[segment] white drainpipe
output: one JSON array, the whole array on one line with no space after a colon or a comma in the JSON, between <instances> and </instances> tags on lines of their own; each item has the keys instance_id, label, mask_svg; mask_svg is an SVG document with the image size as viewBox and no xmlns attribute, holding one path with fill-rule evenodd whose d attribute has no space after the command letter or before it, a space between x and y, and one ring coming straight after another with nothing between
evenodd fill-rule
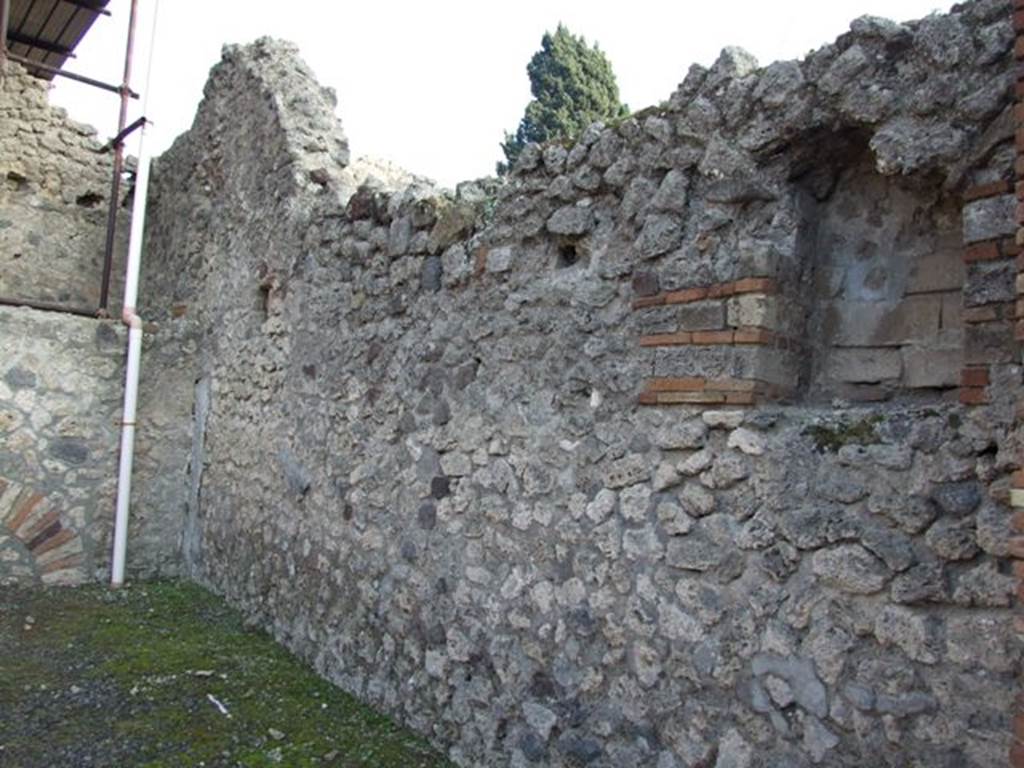
<instances>
[{"instance_id":1,"label":"white drainpipe","mask_svg":"<svg viewBox=\"0 0 1024 768\"><path fill-rule=\"evenodd\" d=\"M135 434L142 337L142 320L136 312L150 165L150 159L146 151L145 136L147 122L139 130L137 172L132 211L125 281L122 320L129 328L117 493L111 573L111 585L116 588L124 584L128 521ZM143 115L147 111L156 27L156 19L159 0L153 4L153 12L146 87L144 94Z\"/></svg>"},{"instance_id":2,"label":"white drainpipe","mask_svg":"<svg viewBox=\"0 0 1024 768\"><path fill-rule=\"evenodd\" d=\"M142 337L142 320L136 312L136 308L149 171L149 159L143 147L144 136L140 136L138 168L133 204L122 318L129 329L123 412L111 577L112 587L120 587L124 581L128 520L134 445ZM139 130L144 134L145 126Z\"/></svg>"}]
</instances>

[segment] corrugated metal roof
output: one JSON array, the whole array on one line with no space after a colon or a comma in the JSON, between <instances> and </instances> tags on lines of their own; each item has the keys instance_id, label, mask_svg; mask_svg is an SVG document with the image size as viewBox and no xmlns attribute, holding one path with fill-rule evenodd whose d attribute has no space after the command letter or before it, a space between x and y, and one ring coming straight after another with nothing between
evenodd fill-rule
<instances>
[{"instance_id":1,"label":"corrugated metal roof","mask_svg":"<svg viewBox=\"0 0 1024 768\"><path fill-rule=\"evenodd\" d=\"M7 0L10 4L7 43L10 52L52 67L61 67L96 19L104 10L110 0ZM40 70L37 75L52 80L53 74Z\"/></svg>"}]
</instances>

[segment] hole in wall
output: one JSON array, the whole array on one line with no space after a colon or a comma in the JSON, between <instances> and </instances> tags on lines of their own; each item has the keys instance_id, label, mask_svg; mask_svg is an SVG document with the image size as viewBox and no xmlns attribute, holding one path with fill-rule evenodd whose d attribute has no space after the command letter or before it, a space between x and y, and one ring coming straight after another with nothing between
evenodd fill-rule
<instances>
[{"instance_id":1,"label":"hole in wall","mask_svg":"<svg viewBox=\"0 0 1024 768\"><path fill-rule=\"evenodd\" d=\"M565 268L575 265L579 261L579 256L576 245L571 243L566 243L558 246L558 268Z\"/></svg>"},{"instance_id":2,"label":"hole in wall","mask_svg":"<svg viewBox=\"0 0 1024 768\"><path fill-rule=\"evenodd\" d=\"M92 208L99 204L103 199L102 195L91 191L76 197L76 205L87 208Z\"/></svg>"},{"instance_id":3,"label":"hole in wall","mask_svg":"<svg viewBox=\"0 0 1024 768\"><path fill-rule=\"evenodd\" d=\"M556 251L555 260L555 267L558 269L566 269L581 264L585 264L589 255L588 244L585 239L567 238L560 238L555 244Z\"/></svg>"},{"instance_id":4,"label":"hole in wall","mask_svg":"<svg viewBox=\"0 0 1024 768\"><path fill-rule=\"evenodd\" d=\"M6 178L9 184L9 187L16 191L20 191L27 187L28 183L27 177L15 171L7 171Z\"/></svg>"}]
</instances>

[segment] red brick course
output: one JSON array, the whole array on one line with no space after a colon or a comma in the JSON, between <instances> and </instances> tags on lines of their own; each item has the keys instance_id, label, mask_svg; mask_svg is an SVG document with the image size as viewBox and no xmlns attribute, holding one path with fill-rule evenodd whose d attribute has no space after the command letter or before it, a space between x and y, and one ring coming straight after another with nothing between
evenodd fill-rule
<instances>
[{"instance_id":1,"label":"red brick course","mask_svg":"<svg viewBox=\"0 0 1024 768\"><path fill-rule=\"evenodd\" d=\"M731 378L709 379L698 377L686 377L684 378L657 378L649 380L639 398L640 405L752 405L762 398L769 397L776 398L785 393L778 388L764 382L750 379L737 379Z\"/></svg>"},{"instance_id":2,"label":"red brick course","mask_svg":"<svg viewBox=\"0 0 1024 768\"><path fill-rule=\"evenodd\" d=\"M988 403L988 398L985 387L962 387L959 392L959 399L962 405L980 405Z\"/></svg>"},{"instance_id":3,"label":"red brick course","mask_svg":"<svg viewBox=\"0 0 1024 768\"><path fill-rule=\"evenodd\" d=\"M989 370L987 367L968 367L963 370L961 374L961 387L986 387L990 383Z\"/></svg>"},{"instance_id":4,"label":"red brick course","mask_svg":"<svg viewBox=\"0 0 1024 768\"><path fill-rule=\"evenodd\" d=\"M1012 258L1019 256L1021 252L1021 246L1017 241L1020 236L1013 238L1005 238L983 241L971 244L965 248L963 259L965 263L971 263Z\"/></svg>"},{"instance_id":5,"label":"red brick course","mask_svg":"<svg viewBox=\"0 0 1024 768\"><path fill-rule=\"evenodd\" d=\"M1005 194L1011 191L1011 182L1002 180L981 185L977 185L969 188L963 193L963 201L966 202ZM1022 105L1017 105L1016 109L1020 109Z\"/></svg>"},{"instance_id":6,"label":"red brick course","mask_svg":"<svg viewBox=\"0 0 1024 768\"><path fill-rule=\"evenodd\" d=\"M755 293L757 294L772 295L778 292L777 282L774 278L752 277L728 282L664 292L657 295L635 299L632 305L633 309L637 310L669 304L685 304L709 299L722 298L738 295Z\"/></svg>"}]
</instances>

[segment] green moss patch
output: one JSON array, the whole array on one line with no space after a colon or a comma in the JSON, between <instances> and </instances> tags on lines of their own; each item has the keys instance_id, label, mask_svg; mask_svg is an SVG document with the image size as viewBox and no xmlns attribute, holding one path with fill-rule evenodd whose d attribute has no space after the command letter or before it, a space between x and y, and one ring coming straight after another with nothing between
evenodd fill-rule
<instances>
[{"instance_id":1,"label":"green moss patch","mask_svg":"<svg viewBox=\"0 0 1024 768\"><path fill-rule=\"evenodd\" d=\"M884 418L877 414L853 421L842 421L832 424L818 424L809 426L803 430L803 434L811 437L818 452L836 452L845 445L868 445L880 443L876 428Z\"/></svg>"},{"instance_id":2,"label":"green moss patch","mask_svg":"<svg viewBox=\"0 0 1024 768\"><path fill-rule=\"evenodd\" d=\"M113 592L101 587L57 590L9 590L0 596L0 746L0 765L37 766L75 765L168 767L173 766L334 766L340 768L438 768L451 765L419 738L321 679L263 633L246 629L239 614L217 597L195 585L179 582L156 582Z\"/></svg>"}]
</instances>

